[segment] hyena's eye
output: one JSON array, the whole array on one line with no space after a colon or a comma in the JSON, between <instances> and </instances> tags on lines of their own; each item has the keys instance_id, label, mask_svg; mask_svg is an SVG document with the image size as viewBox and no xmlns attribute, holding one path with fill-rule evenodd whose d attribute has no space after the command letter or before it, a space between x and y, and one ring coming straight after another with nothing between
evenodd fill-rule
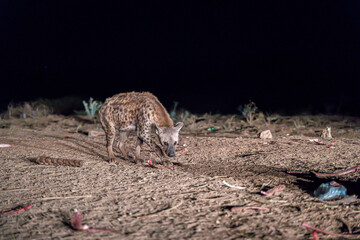
<instances>
[{"instance_id":1,"label":"hyena's eye","mask_svg":"<svg viewBox=\"0 0 360 240\"><path fill-rule=\"evenodd\" d=\"M168 146L168 142L164 142L164 145L167 146Z\"/></svg>"},{"instance_id":2,"label":"hyena's eye","mask_svg":"<svg viewBox=\"0 0 360 240\"><path fill-rule=\"evenodd\" d=\"M175 146L177 143L177 141L175 141L174 144Z\"/></svg>"}]
</instances>

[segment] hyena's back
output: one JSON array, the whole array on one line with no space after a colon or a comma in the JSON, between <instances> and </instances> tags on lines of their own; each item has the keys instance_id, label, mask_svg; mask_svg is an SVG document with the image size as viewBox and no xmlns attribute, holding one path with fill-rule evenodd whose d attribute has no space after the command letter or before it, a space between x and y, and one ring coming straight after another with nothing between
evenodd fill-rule
<instances>
[{"instance_id":1,"label":"hyena's back","mask_svg":"<svg viewBox=\"0 0 360 240\"><path fill-rule=\"evenodd\" d=\"M107 99L103 105L100 110L100 117L102 122L109 124L122 130L134 130L140 125L149 125L155 124L162 127L168 127L173 126L173 122L164 107L154 95L148 92L139 93L135 92L128 93L121 93Z\"/></svg>"}]
</instances>

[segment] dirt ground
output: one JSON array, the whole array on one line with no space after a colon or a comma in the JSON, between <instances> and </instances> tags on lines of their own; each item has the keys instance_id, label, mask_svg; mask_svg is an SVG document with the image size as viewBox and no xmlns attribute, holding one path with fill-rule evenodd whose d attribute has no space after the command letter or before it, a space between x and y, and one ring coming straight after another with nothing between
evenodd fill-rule
<instances>
[{"instance_id":1,"label":"dirt ground","mask_svg":"<svg viewBox=\"0 0 360 240\"><path fill-rule=\"evenodd\" d=\"M312 193L320 184L334 180L348 188L348 195L360 195L359 172L333 178L318 178L311 172L336 172L360 165L360 120L348 117L311 116L284 117L251 126L225 116L194 121L182 130L178 149L187 148L173 159L175 170L150 168L148 164L138 165L121 159L120 151L115 151L120 160L117 164L107 162L104 135L94 136L85 135L92 129L101 132L99 125L80 120L75 117L54 116L38 119L18 119L2 120L0 124L0 144L13 144L7 148L0 148L0 212L10 211L31 204L32 208L22 212L0 216L0 239L313 239L310 230L301 226L304 221L320 229L338 233L360 233L360 200L345 204L340 204L315 198ZM75 231L68 225L76 209L83 214L83 223L93 228L117 229L118 233L94 233ZM85 164L81 167L38 165L30 160L40 156L82 160ZM285 185L286 189L269 198L259 193L279 185ZM332 127L333 139L327 141L318 137L325 125ZM274 138L265 140L258 138L258 132L270 128ZM146 147L142 153L144 159L156 159L155 155ZM130 156L136 143L133 135L127 143ZM327 143L337 142L331 147L308 141L314 138ZM235 210L234 206L245 207L265 207L269 210L248 209L244 210ZM229 184L247 187L243 189L230 188L224 184L224 179ZM319 233L321 239L337 238ZM215 126L215 130L204 130L211 126ZM286 171L298 171L291 174Z\"/></svg>"}]
</instances>

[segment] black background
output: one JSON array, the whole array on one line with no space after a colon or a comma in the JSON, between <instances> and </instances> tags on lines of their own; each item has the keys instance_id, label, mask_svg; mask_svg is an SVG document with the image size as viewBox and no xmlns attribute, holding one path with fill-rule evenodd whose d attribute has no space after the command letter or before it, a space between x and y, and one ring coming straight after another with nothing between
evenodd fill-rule
<instances>
[{"instance_id":1,"label":"black background","mask_svg":"<svg viewBox=\"0 0 360 240\"><path fill-rule=\"evenodd\" d=\"M235 113L238 105L247 103L252 99L263 111L290 114L305 112L314 113L334 113L360 115L359 79L360 49L360 1L354 1L75 1L31 1L16 0L12 1L0 1L0 51L1 107L3 111L10 101L17 102L41 98L55 98L71 95L87 99L91 97L101 100L120 92L133 91L152 91L168 109L172 107L173 101L180 101L179 106L192 112Z\"/></svg>"}]
</instances>

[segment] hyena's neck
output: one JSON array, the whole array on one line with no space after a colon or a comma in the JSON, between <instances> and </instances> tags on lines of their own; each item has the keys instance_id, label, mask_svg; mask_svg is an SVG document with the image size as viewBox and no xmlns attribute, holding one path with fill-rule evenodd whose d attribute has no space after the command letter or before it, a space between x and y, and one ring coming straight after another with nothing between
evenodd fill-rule
<instances>
[{"instance_id":1,"label":"hyena's neck","mask_svg":"<svg viewBox=\"0 0 360 240\"><path fill-rule=\"evenodd\" d=\"M154 121L157 126L162 127L173 127L173 121L168 113L162 104L158 101L154 101Z\"/></svg>"}]
</instances>

